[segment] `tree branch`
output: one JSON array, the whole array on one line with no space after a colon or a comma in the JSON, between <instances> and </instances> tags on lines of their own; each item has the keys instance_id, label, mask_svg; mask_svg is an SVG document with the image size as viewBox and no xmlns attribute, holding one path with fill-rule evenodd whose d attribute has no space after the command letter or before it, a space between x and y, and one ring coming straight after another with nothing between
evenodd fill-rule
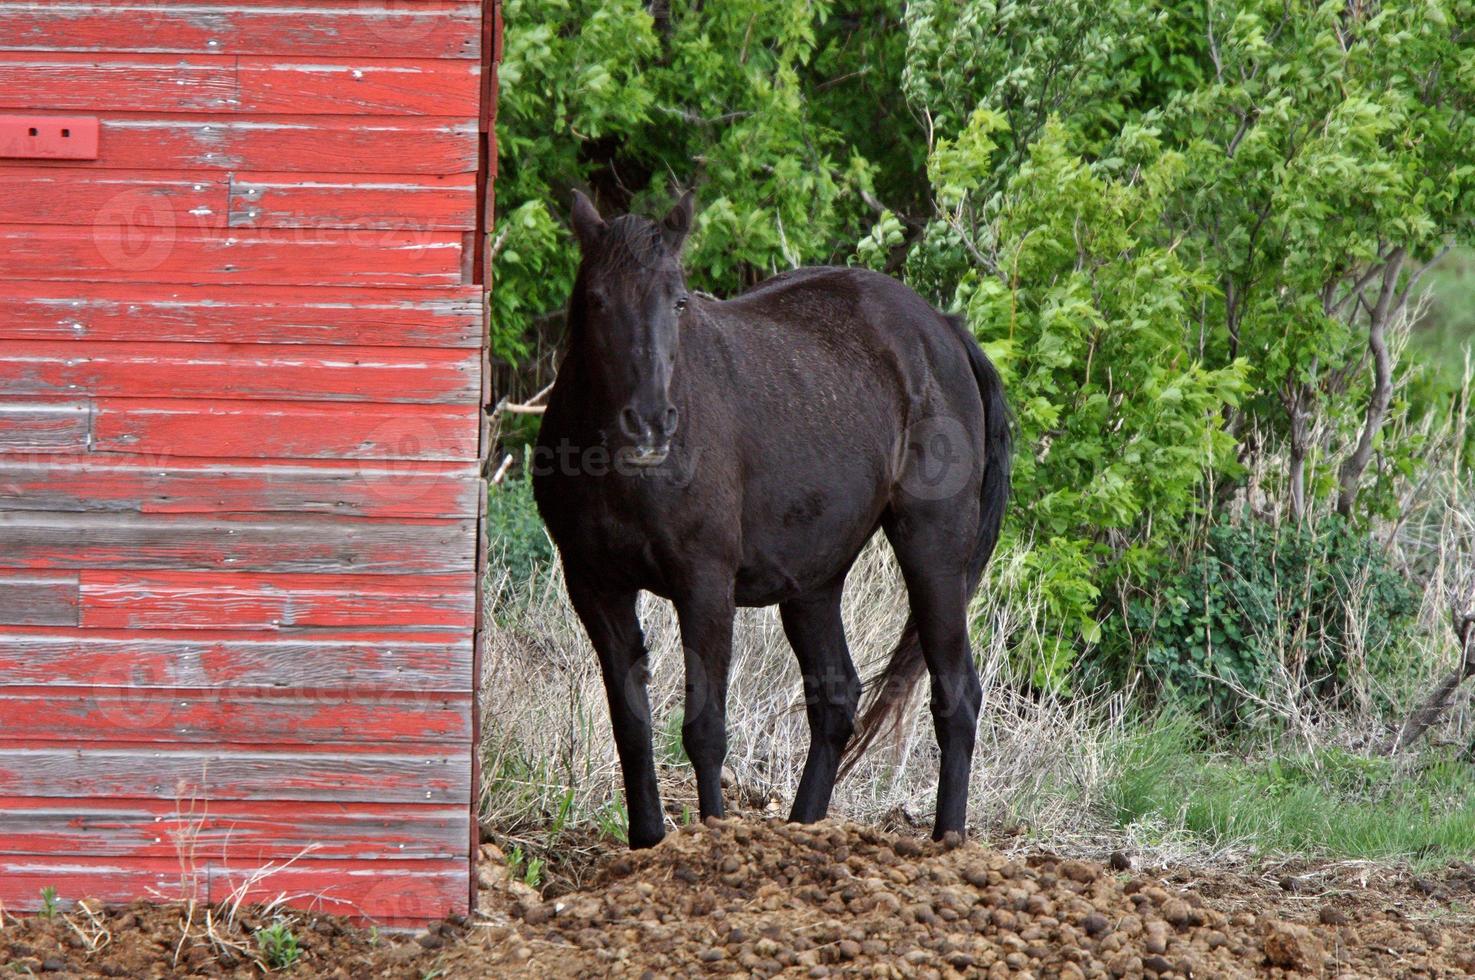
<instances>
[{"instance_id":1,"label":"tree branch","mask_svg":"<svg viewBox=\"0 0 1475 980\"><path fill-rule=\"evenodd\" d=\"M1386 327L1406 253L1403 247L1395 249L1384 268L1382 286L1376 303L1370 312L1368 345L1373 357L1374 382L1366 412L1364 425L1355 449L1339 470L1340 490L1336 511L1345 517L1351 517L1358 493L1360 480L1372 456L1374 439L1384 423L1393 392L1391 361L1386 342Z\"/></svg>"}]
</instances>

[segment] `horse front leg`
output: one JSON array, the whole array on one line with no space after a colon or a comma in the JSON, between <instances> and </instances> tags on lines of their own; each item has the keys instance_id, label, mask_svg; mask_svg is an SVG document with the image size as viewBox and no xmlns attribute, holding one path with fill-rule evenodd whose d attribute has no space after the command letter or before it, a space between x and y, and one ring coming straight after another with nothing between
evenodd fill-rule
<instances>
[{"instance_id":1,"label":"horse front leg","mask_svg":"<svg viewBox=\"0 0 1475 980\"><path fill-rule=\"evenodd\" d=\"M692 586L676 599L686 671L686 700L682 731L684 748L695 769L701 818L724 816L721 776L727 749L726 704L735 608L733 575L713 572L695 578Z\"/></svg>"},{"instance_id":2,"label":"horse front leg","mask_svg":"<svg viewBox=\"0 0 1475 980\"><path fill-rule=\"evenodd\" d=\"M648 691L649 668L648 656L636 610L637 592L606 592L593 585L570 577L568 581L569 596L599 656L615 742L621 764L628 815L628 842L633 849L652 846L660 841L666 832L654 765Z\"/></svg>"}]
</instances>

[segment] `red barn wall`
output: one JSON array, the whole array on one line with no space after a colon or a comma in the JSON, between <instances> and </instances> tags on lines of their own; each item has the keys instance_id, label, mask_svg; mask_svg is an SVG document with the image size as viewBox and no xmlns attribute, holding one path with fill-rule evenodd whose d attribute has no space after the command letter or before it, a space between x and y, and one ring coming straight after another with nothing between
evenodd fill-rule
<instances>
[{"instance_id":1,"label":"red barn wall","mask_svg":"<svg viewBox=\"0 0 1475 980\"><path fill-rule=\"evenodd\" d=\"M64 898L274 898L405 925L467 908L471 890L475 642L485 365L482 292L474 267L492 88L486 75L496 7L442 0L195 0L123 5L75 0L0 1L0 115L95 116L101 121L97 160L7 159L0 133L0 908L35 909L47 885Z\"/></svg>"}]
</instances>

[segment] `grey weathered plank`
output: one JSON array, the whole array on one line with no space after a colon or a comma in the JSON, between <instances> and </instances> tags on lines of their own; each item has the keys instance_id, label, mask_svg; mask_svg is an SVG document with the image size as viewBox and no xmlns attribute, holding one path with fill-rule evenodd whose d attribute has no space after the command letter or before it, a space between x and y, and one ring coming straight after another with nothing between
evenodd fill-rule
<instances>
[{"instance_id":1,"label":"grey weathered plank","mask_svg":"<svg viewBox=\"0 0 1475 980\"><path fill-rule=\"evenodd\" d=\"M248 515L222 515L213 519L190 515L0 512L0 553L8 564L28 568L227 569L286 572L428 573L463 571L473 563L477 522L468 520L379 520Z\"/></svg>"},{"instance_id":2,"label":"grey weathered plank","mask_svg":"<svg viewBox=\"0 0 1475 980\"><path fill-rule=\"evenodd\" d=\"M136 797L182 801L220 799L470 804L470 742L457 751L425 755L402 751L372 753L212 750L183 750L89 747L8 749L0 755L0 794L12 796L44 796L65 798Z\"/></svg>"},{"instance_id":3,"label":"grey weathered plank","mask_svg":"<svg viewBox=\"0 0 1475 980\"><path fill-rule=\"evenodd\" d=\"M9 402L0 402L0 454L29 453L45 454L86 452L89 440L89 404L85 401L61 402Z\"/></svg>"},{"instance_id":4,"label":"grey weathered plank","mask_svg":"<svg viewBox=\"0 0 1475 980\"><path fill-rule=\"evenodd\" d=\"M474 518L485 499L478 482L476 463L356 462L275 463L258 460L215 461L140 455L107 454L86 456L0 457L0 511L177 513L182 514L264 513L330 514L351 517Z\"/></svg>"},{"instance_id":5,"label":"grey weathered plank","mask_svg":"<svg viewBox=\"0 0 1475 980\"><path fill-rule=\"evenodd\" d=\"M0 569L0 625L25 626L76 626L79 616L79 575L75 572L49 572Z\"/></svg>"}]
</instances>

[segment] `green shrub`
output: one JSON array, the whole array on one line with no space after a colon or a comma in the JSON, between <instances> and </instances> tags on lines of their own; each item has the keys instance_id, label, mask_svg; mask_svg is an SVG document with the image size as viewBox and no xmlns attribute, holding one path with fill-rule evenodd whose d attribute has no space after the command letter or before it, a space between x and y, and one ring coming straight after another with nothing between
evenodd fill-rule
<instances>
[{"instance_id":1,"label":"green shrub","mask_svg":"<svg viewBox=\"0 0 1475 980\"><path fill-rule=\"evenodd\" d=\"M1166 698L1176 700L1224 728L1240 724L1255 701L1287 693L1302 705L1344 698L1352 682L1391 675L1412 626L1419 596L1366 535L1334 515L1314 524L1276 526L1255 520L1212 526L1202 551L1153 595L1127 603L1126 624L1138 652L1138 661Z\"/></svg>"},{"instance_id":2,"label":"green shrub","mask_svg":"<svg viewBox=\"0 0 1475 980\"><path fill-rule=\"evenodd\" d=\"M553 562L554 550L534 501L530 473L512 478L490 488L487 510L487 528L491 549L489 558L490 578L494 588L502 593L521 590L540 579Z\"/></svg>"}]
</instances>

